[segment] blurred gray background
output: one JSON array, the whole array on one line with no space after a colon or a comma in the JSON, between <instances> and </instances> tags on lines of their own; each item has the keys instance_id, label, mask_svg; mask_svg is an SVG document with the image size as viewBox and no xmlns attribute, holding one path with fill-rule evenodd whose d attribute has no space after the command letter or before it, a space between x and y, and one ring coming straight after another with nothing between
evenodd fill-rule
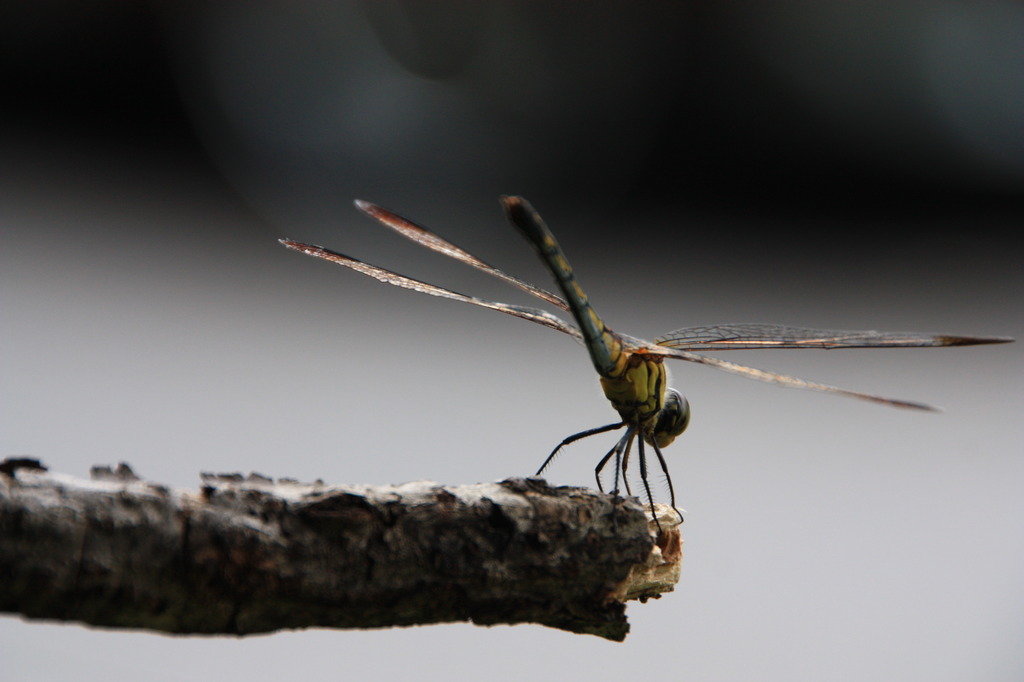
<instances>
[{"instance_id":1,"label":"blurred gray background","mask_svg":"<svg viewBox=\"0 0 1024 682\"><path fill-rule=\"evenodd\" d=\"M424 478L455 484L530 474L561 437L614 419L581 348L538 325L388 287L280 248L278 236L319 243L394 270L476 295L529 304L522 294L383 231L350 206L359 196L424 223L503 269L548 286L547 275L499 213L499 193L528 196L558 235L598 310L614 329L647 338L689 324L744 321L1024 337L1020 230L1024 209L1024 7L1010 2L717 3L196 3L23 2L0 8L0 307L0 455L39 457L54 470L85 477L91 465L126 461L152 481L194 488L200 471L242 471L342 483L386 484ZM679 362L673 376L694 407L692 427L668 452L686 524L682 583L666 599L629 607L633 633L623 645L532 626L481 628L459 625L364 632L296 632L249 638L178 638L0 618L0 677L5 680L440 679L937 680L1024 680L1024 345L957 349L729 354L728 358L843 386L944 405L943 414L920 414L768 386ZM585 485L612 437L574 445L549 472L552 482Z\"/></svg>"}]
</instances>

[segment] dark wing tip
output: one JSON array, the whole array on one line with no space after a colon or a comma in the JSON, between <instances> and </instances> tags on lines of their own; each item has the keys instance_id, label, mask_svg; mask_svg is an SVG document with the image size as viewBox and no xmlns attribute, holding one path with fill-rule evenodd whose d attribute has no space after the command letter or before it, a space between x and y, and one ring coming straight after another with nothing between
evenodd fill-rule
<instances>
[{"instance_id":1,"label":"dark wing tip","mask_svg":"<svg viewBox=\"0 0 1024 682\"><path fill-rule=\"evenodd\" d=\"M982 337L960 336L950 336L942 335L936 337L937 345L946 346L962 346L1009 343L1014 341L1013 337Z\"/></svg>"},{"instance_id":2,"label":"dark wing tip","mask_svg":"<svg viewBox=\"0 0 1024 682\"><path fill-rule=\"evenodd\" d=\"M913 401L896 399L885 399L879 402L887 405L900 408L916 410L928 412L940 413L945 411L942 407L930 404Z\"/></svg>"},{"instance_id":3,"label":"dark wing tip","mask_svg":"<svg viewBox=\"0 0 1024 682\"><path fill-rule=\"evenodd\" d=\"M278 242L287 248L309 255L314 253L327 251L322 247L301 242L294 241L289 239L278 239Z\"/></svg>"},{"instance_id":4,"label":"dark wing tip","mask_svg":"<svg viewBox=\"0 0 1024 682\"><path fill-rule=\"evenodd\" d=\"M407 224L412 225L410 221L387 209L368 201L357 199L353 203L362 213L385 225L401 232L395 225L395 223Z\"/></svg>"}]
</instances>

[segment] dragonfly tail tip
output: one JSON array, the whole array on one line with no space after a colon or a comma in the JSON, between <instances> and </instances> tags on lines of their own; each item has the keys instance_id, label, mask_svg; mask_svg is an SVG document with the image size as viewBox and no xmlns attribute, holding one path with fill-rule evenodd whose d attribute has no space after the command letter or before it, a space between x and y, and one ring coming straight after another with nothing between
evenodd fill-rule
<instances>
[{"instance_id":1,"label":"dragonfly tail tip","mask_svg":"<svg viewBox=\"0 0 1024 682\"><path fill-rule=\"evenodd\" d=\"M519 210L524 204L529 205L522 196L516 195L500 195L499 200L506 212L512 210Z\"/></svg>"}]
</instances>

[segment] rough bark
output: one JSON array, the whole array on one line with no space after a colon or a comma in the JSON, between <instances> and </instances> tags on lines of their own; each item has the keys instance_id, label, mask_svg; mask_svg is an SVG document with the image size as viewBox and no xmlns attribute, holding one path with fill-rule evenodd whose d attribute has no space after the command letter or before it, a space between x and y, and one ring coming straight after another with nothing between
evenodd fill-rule
<instances>
[{"instance_id":1,"label":"rough bark","mask_svg":"<svg viewBox=\"0 0 1024 682\"><path fill-rule=\"evenodd\" d=\"M681 556L678 520L668 507L660 513L660 534L637 502L568 486L555 488L535 478L453 487L427 481L384 487L307 484L252 475L204 475L200 490L173 489L139 480L127 466L94 469L90 481L54 474L27 459L0 463L0 612L119 628L136 628L183 634L246 634L305 627L366 628L461 621L485 625L530 622L621 641L628 631L624 600L653 598L674 588Z\"/></svg>"}]
</instances>

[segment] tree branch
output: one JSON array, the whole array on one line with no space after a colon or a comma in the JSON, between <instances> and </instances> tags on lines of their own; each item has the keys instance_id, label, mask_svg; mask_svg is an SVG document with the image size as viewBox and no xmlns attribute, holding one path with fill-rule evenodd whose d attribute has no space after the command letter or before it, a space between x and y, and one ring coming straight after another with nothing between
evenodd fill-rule
<instances>
[{"instance_id":1,"label":"tree branch","mask_svg":"<svg viewBox=\"0 0 1024 682\"><path fill-rule=\"evenodd\" d=\"M469 620L481 625L530 622L621 641L628 631L624 600L657 597L677 583L681 545L676 515L667 506L659 512L662 534L649 529L649 516L637 502L568 486L555 489L539 478L513 478L497 483L452 487L426 481L383 487L307 484L252 475L204 475L200 490L173 489L142 481L124 464L114 470L95 467L90 481L50 473L31 460L8 460L0 465L0 612L113 627L196 634L245 634L304 627L368 628Z\"/></svg>"}]
</instances>

